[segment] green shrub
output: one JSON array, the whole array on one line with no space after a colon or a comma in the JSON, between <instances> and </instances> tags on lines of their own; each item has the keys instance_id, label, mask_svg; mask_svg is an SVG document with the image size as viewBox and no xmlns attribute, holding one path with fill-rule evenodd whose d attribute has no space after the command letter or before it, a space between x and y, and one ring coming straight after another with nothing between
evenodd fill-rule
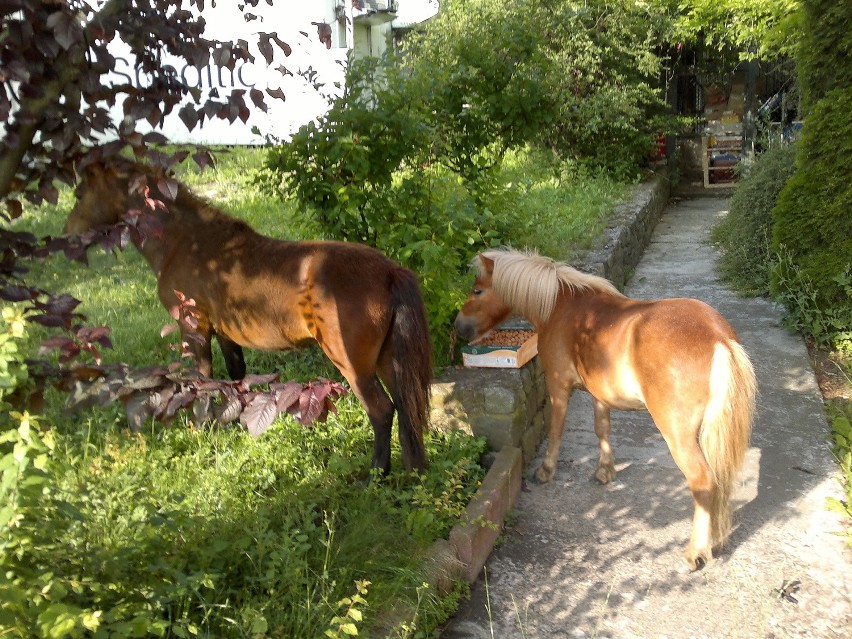
<instances>
[{"instance_id":1,"label":"green shrub","mask_svg":"<svg viewBox=\"0 0 852 639\"><path fill-rule=\"evenodd\" d=\"M852 86L852 66L848 63L852 56L852 38L849 33L849 26L852 21L852 4L835 0L802 0L803 36L796 56L798 81L801 88L804 108L809 111L834 88Z\"/></svg>"},{"instance_id":2,"label":"green shrub","mask_svg":"<svg viewBox=\"0 0 852 639\"><path fill-rule=\"evenodd\" d=\"M787 305L795 324L802 326L806 335L830 342L833 338L831 334L814 335L808 322L794 315L832 312L834 317L830 325L831 332L852 334L852 298L849 286L852 263L852 174L849 161L852 156L852 111L847 107L852 99L852 87L834 89L817 103L807 118L798 147L795 173L782 190L774 211L775 223L773 237L773 248L786 255L773 275L771 287L773 293L788 301L790 294L809 288L812 293L806 305Z\"/></svg>"},{"instance_id":3,"label":"green shrub","mask_svg":"<svg viewBox=\"0 0 852 639\"><path fill-rule=\"evenodd\" d=\"M777 260L771 246L772 230L774 219L772 213L780 191L793 174L795 167L795 148L792 144L772 148L761 154L738 183L730 202L728 215L712 230L712 240L720 249L722 253L717 265L722 276L739 292L749 295L768 295L771 269Z\"/></svg>"},{"instance_id":4,"label":"green shrub","mask_svg":"<svg viewBox=\"0 0 852 639\"><path fill-rule=\"evenodd\" d=\"M847 356L852 354L852 305L849 301L852 297L852 268L847 266L847 270L837 276L836 282L845 297L845 301L826 302L822 294L814 285L808 274L801 269L786 250L782 247L778 255L778 261L773 271L772 284L774 297L783 304L786 310L785 323L820 346L834 349Z\"/></svg>"},{"instance_id":5,"label":"green shrub","mask_svg":"<svg viewBox=\"0 0 852 639\"><path fill-rule=\"evenodd\" d=\"M407 601L413 610L422 596L422 557L434 538L445 537L485 473L477 462L485 444L459 433L433 433L426 441L433 467L419 478L399 472L364 488L361 480L371 457L371 430L353 398L340 405L342 415L309 430L285 418L257 440L240 430L158 429L133 437L112 428L102 433L103 416L60 438L55 431L41 432L30 419L4 432L1 495L14 518L0 522L0 633L4 636L82 637L87 636L262 637L265 633L296 638L317 636L317 630L334 625L340 606L359 582L372 581L363 618L345 621L367 630L385 606ZM443 612L440 605L421 608L417 625L430 627Z\"/></svg>"},{"instance_id":6,"label":"green shrub","mask_svg":"<svg viewBox=\"0 0 852 639\"><path fill-rule=\"evenodd\" d=\"M635 177L652 146L654 136L667 126L658 80L661 59L654 44L664 21L660 5L620 0L584 2L521 0L507 4L498 0L459 0L442 6L441 12L405 44L405 62L412 75L426 77L432 82L427 101L435 115L436 142L452 150L453 157L464 160L463 149L510 148L532 143L556 152L563 159L575 160L623 177Z\"/></svg>"},{"instance_id":7,"label":"green shrub","mask_svg":"<svg viewBox=\"0 0 852 639\"><path fill-rule=\"evenodd\" d=\"M613 179L610 174L599 171L593 173L585 166L572 161L556 162L552 153L536 146L514 151L508 151L500 169L499 178L518 194L507 201L513 208L503 213L515 219L515 227L512 232L511 244L517 247L534 248L542 254L561 260L572 260L577 251L594 247L609 224L613 210L628 191L627 184Z\"/></svg>"},{"instance_id":8,"label":"green shrub","mask_svg":"<svg viewBox=\"0 0 852 639\"><path fill-rule=\"evenodd\" d=\"M654 43L659 41L664 20L658 4L620 1L585 2L581 8L574 2L563 3L555 12L544 3L533 2L538 8L529 14L539 17L537 27L543 38L548 75L545 79L552 91L553 113L539 132L538 143L557 151L561 157L574 159L596 170L603 170L624 179L636 178L640 167L649 156L655 136L661 132L674 130L675 120L668 116L657 78L662 70L662 62Z\"/></svg>"},{"instance_id":9,"label":"green shrub","mask_svg":"<svg viewBox=\"0 0 852 639\"><path fill-rule=\"evenodd\" d=\"M848 107L852 98L852 75L848 61L852 51L852 43L848 31L852 13L852 4L818 0L804 0L802 16L803 38L797 56L798 79L802 90L805 119L796 159L796 172L781 192L774 213L773 248L783 255L771 280L771 291L785 302L792 324L822 343L848 347L852 333L852 296L849 291L852 268L852 173L849 160L852 155L852 112Z\"/></svg>"}]
</instances>

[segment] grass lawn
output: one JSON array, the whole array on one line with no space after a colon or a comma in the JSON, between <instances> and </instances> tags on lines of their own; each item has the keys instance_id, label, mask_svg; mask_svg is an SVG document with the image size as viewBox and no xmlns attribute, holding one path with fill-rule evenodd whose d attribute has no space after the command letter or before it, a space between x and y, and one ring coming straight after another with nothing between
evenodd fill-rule
<instances>
[{"instance_id":1,"label":"grass lawn","mask_svg":"<svg viewBox=\"0 0 852 639\"><path fill-rule=\"evenodd\" d=\"M426 440L431 469L420 478L402 473L398 447L393 451L393 475L367 484L373 435L365 413L352 395L337 402L338 414L310 429L284 417L257 439L238 428L211 429L183 416L170 427L150 423L142 433L128 433L121 405L68 414L58 393L49 396L45 414L31 421L32 428L6 437L16 452L0 469L14 483L13 527L0 516L0 558L5 576L0 585L0 635L26 637L35 623L43 636L306 637L345 636L358 629L362 636L427 637L454 608L462 587L445 599L426 584L426 552L435 539L446 537L485 473L479 464L485 443L458 433L430 433ZM145 365L175 360L176 336L159 337L169 318L156 299L154 275L134 249L116 255L91 252L89 268L57 256L33 267L34 278L48 290L74 294L91 324L111 325L114 348L103 354L106 361ZM508 159L504 172L518 221L515 246L531 246L560 259L595 240L626 187L601 178L574 178L555 172L540 158L521 153ZM217 171L188 171L180 178L224 210L249 222L260 232L280 238L303 239L299 215L292 205L260 195L251 178L262 162L261 150L241 149L220 155ZM245 352L250 373L280 372L282 378L304 381L320 376L340 379L339 374L316 348L293 354ZM15 226L42 235L59 234L73 196L66 190L57 205L28 210ZM42 333L34 327L21 339L36 344ZM216 355L215 376L226 376L221 359ZM460 275L460 288L470 283Z\"/></svg>"}]
</instances>

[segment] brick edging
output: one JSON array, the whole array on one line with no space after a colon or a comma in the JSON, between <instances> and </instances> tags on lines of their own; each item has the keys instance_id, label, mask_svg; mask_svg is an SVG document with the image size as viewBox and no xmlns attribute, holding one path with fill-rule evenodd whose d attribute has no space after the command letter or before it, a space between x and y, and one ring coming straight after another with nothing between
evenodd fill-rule
<instances>
[{"instance_id":1,"label":"brick edging","mask_svg":"<svg viewBox=\"0 0 852 639\"><path fill-rule=\"evenodd\" d=\"M488 557L501 531L505 516L515 504L521 489L522 472L523 466L521 449L513 446L504 446L498 454L479 488L469 503L460 522L454 526L449 535L449 541L456 553L456 557L464 567L463 574L470 583L474 582Z\"/></svg>"}]
</instances>

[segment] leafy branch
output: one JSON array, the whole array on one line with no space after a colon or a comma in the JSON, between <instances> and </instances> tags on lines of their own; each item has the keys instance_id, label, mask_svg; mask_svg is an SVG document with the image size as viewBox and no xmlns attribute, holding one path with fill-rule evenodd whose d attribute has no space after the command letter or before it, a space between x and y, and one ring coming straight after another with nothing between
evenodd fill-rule
<instances>
[{"instance_id":1,"label":"leafy branch","mask_svg":"<svg viewBox=\"0 0 852 639\"><path fill-rule=\"evenodd\" d=\"M333 401L349 392L342 384L323 378L304 384L293 381L281 382L277 374L249 376L237 381L210 379L180 364L134 369L125 364L102 365L101 348L112 348L108 326L85 326L86 316L75 311L80 301L69 295L52 295L41 289L27 284L22 277L28 270L17 261L18 257L43 258L61 251L69 259L87 263L87 249L94 245L113 251L125 248L129 242L140 243L156 232L144 213L132 212L119 224L92 230L75 237L45 238L39 242L32 234L0 230L0 248L4 257L0 265L0 300L23 303L21 319L64 332L42 341L38 353L40 357L55 352L59 367L44 359L27 359L28 379L26 388L20 388L9 398L16 406L37 408L41 406L45 389L51 386L69 394L68 407L78 409L121 401L125 408L129 427L138 432L149 417L168 424L181 409L191 410L196 423L208 421L222 425L238 421L253 435L258 436L282 413L290 414L304 426L326 420L329 411L336 412ZM180 304L171 312L184 328L187 339L192 339L197 322L194 301L176 290ZM95 364L82 363L81 358L88 356ZM174 324L163 328L162 336L171 331ZM260 385L268 386L268 390L256 389Z\"/></svg>"},{"instance_id":2,"label":"leafy branch","mask_svg":"<svg viewBox=\"0 0 852 639\"><path fill-rule=\"evenodd\" d=\"M108 405L120 400L125 409L129 427L135 432L140 431L149 417L168 425L180 410L189 410L197 424L208 422L224 426L238 421L252 436L259 436L282 414L289 414L306 427L325 420L329 412L336 413L334 401L348 392L341 383L322 378L304 384L294 381L280 382L279 374L249 375L240 380L232 381L208 378L175 363L168 366L157 366L135 369L123 364L104 366L77 366L64 372L58 386L69 393L68 407L74 409Z\"/></svg>"}]
</instances>

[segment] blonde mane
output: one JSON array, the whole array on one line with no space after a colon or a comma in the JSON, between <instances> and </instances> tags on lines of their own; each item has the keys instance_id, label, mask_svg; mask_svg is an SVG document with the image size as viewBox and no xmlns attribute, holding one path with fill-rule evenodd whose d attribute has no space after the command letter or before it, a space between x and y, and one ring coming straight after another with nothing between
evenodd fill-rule
<instances>
[{"instance_id":1,"label":"blonde mane","mask_svg":"<svg viewBox=\"0 0 852 639\"><path fill-rule=\"evenodd\" d=\"M523 252L511 249L490 249L481 254L494 262L492 285L506 303L532 321L547 321L554 307L557 296L564 286L572 292L579 290L589 290L605 294L624 297L611 282L602 277L584 273L566 264L541 255L533 251ZM481 276L483 267L481 260L477 258L473 262Z\"/></svg>"}]
</instances>

